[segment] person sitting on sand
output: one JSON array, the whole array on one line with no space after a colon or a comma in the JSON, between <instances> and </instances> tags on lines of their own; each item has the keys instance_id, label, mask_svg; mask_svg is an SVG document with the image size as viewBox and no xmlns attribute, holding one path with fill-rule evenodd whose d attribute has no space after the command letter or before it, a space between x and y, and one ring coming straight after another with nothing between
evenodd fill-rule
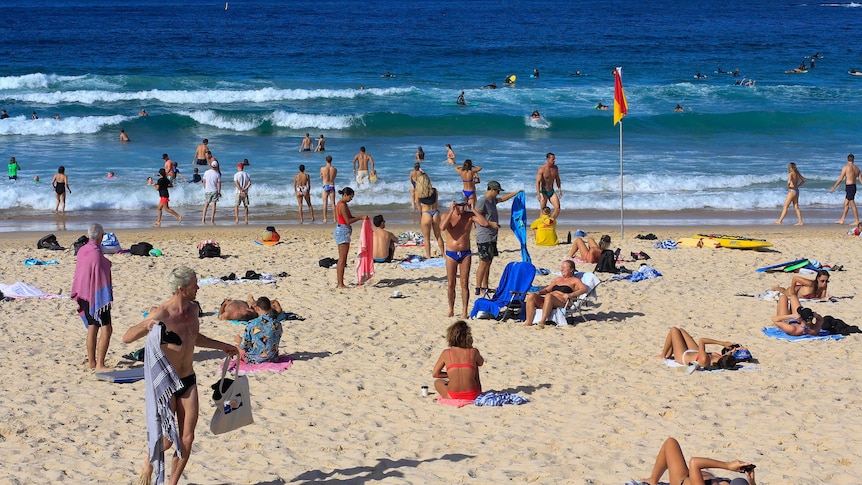
<instances>
[{"instance_id":1,"label":"person sitting on sand","mask_svg":"<svg viewBox=\"0 0 862 485\"><path fill-rule=\"evenodd\" d=\"M735 351L745 347L728 341L721 341L709 338L700 338L696 343L694 339L686 330L676 327L670 327L662 351L661 357L665 359L672 359L680 364L689 365L689 370L692 371L698 368L705 368L714 366L720 369L734 369L738 361L734 355ZM721 353L711 352L706 351L706 345L719 345L723 348Z\"/></svg>"},{"instance_id":2,"label":"person sitting on sand","mask_svg":"<svg viewBox=\"0 0 862 485\"><path fill-rule=\"evenodd\" d=\"M266 297L261 297L254 301L253 308L258 316L248 322L241 336L235 336L235 341L240 349L242 360L250 364L257 364L274 361L279 357L279 345L282 334L282 321L286 320L286 316L277 300L271 300Z\"/></svg>"},{"instance_id":3,"label":"person sitting on sand","mask_svg":"<svg viewBox=\"0 0 862 485\"><path fill-rule=\"evenodd\" d=\"M603 235L598 243L591 237L588 238L586 243L582 237L575 238L568 258L573 259L578 252L582 261L589 263L597 263L600 257L602 250L609 249L611 243L611 239L609 235Z\"/></svg>"},{"instance_id":4,"label":"person sitting on sand","mask_svg":"<svg viewBox=\"0 0 862 485\"><path fill-rule=\"evenodd\" d=\"M772 317L772 322L787 335L794 336L802 336L807 335L818 336L824 322L823 317L809 308L798 306L795 310L791 311L787 296L782 294L777 303L776 315Z\"/></svg>"},{"instance_id":5,"label":"person sitting on sand","mask_svg":"<svg viewBox=\"0 0 862 485\"><path fill-rule=\"evenodd\" d=\"M473 340L470 327L464 320L458 320L448 327L446 337L449 348L441 352L431 375L435 378L435 389L441 399L451 399L474 400L481 394L482 390L478 367L483 366L484 360L479 351L473 347Z\"/></svg>"},{"instance_id":6,"label":"person sitting on sand","mask_svg":"<svg viewBox=\"0 0 862 485\"><path fill-rule=\"evenodd\" d=\"M537 292L529 293L526 298L526 315L525 326L531 326L535 317L536 309L541 307L543 321L539 323L539 327L543 327L547 324L554 324L550 317L552 311L557 308L564 308L568 300L585 294L589 291L585 284L578 278L574 274L576 270L573 262L565 259L561 264L561 277L555 279L547 286Z\"/></svg>"},{"instance_id":7,"label":"person sitting on sand","mask_svg":"<svg viewBox=\"0 0 862 485\"><path fill-rule=\"evenodd\" d=\"M376 215L373 219L373 261L376 263L383 263L392 262L396 243L398 242L398 238L391 232L385 229L385 221L382 215Z\"/></svg>"},{"instance_id":8,"label":"person sitting on sand","mask_svg":"<svg viewBox=\"0 0 862 485\"><path fill-rule=\"evenodd\" d=\"M649 478L638 481L631 481L627 484L648 485L657 485L667 470L669 474L669 482L674 485L756 485L755 478L755 465L744 461L736 460L726 462L704 457L692 457L687 464L679 442L673 438L667 438L663 444L657 456L653 469ZM737 477L733 479L717 477L707 470L711 468L726 470L746 474L746 478Z\"/></svg>"},{"instance_id":9,"label":"person sitting on sand","mask_svg":"<svg viewBox=\"0 0 862 485\"><path fill-rule=\"evenodd\" d=\"M234 300L227 297L220 306L218 317L221 320L249 321L257 317L258 315L254 308L256 301L250 293L246 300Z\"/></svg>"}]
</instances>

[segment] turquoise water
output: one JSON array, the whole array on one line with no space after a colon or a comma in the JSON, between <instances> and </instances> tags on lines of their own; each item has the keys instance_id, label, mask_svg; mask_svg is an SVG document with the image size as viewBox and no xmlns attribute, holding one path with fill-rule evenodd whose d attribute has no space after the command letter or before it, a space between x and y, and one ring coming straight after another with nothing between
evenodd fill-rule
<instances>
[{"instance_id":1,"label":"turquoise water","mask_svg":"<svg viewBox=\"0 0 862 485\"><path fill-rule=\"evenodd\" d=\"M784 200L787 162L795 162L809 181L800 195L803 208L816 221L833 220L844 196L827 192L859 139L862 77L848 75L849 68L862 69L861 45L852 37L862 26L862 4L784 2L721 4L704 0L662 6L627 2L480 2L465 9L461 2L363 2L361 11L351 2L231 2L228 11L221 2L13 2L4 9L11 27L0 31L0 52L6 62L0 81L0 104L12 117L0 122L0 156L18 158L21 181L0 181L0 228L52 226L54 197L50 186L29 181L36 174L47 182L60 164L65 166L74 191L67 201L69 216L112 219L123 225L149 225L158 198L143 182L161 166L161 153L168 153L189 177L194 147L205 137L228 175L242 158L251 160L253 216L276 217L296 213L291 177L305 163L314 180L324 155L297 153L302 135L323 136L340 172L337 186L349 185L350 160L365 145L377 164L381 181L358 191L356 203L395 212L409 209L408 177L417 145L427 152L424 167L444 196L460 189L459 177L444 161L446 143L452 144L459 162L468 157L483 168L482 182L496 179L508 190L533 189L535 173L548 151L555 153L563 177L563 219L617 220L619 208L619 129L612 125L612 112L594 110L595 103L613 104L613 67L621 66L630 111L624 122L625 206L645 222L701 223L705 215L723 221L765 221L774 217ZM203 196L201 186L180 183L172 192L171 205L186 214L201 210ZM817 52L816 67L805 74L784 74ZM461 89L471 106L452 106ZM117 142L121 127L132 137L129 145ZM544 114L541 124L528 119L534 109ZM515 86L503 87L503 77L517 75ZM753 87L735 85L743 79L757 80ZM739 77L714 73L739 68ZM493 81L500 89L480 89ZM151 116L136 116L143 107ZM538 205L528 196L528 209Z\"/></svg>"}]
</instances>

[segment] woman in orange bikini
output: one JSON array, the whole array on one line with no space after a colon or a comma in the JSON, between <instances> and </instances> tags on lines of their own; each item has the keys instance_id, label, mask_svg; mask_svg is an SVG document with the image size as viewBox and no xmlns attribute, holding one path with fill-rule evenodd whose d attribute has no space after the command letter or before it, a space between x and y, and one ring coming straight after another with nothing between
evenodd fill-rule
<instances>
[{"instance_id":1,"label":"woman in orange bikini","mask_svg":"<svg viewBox=\"0 0 862 485\"><path fill-rule=\"evenodd\" d=\"M447 328L447 340L449 348L443 351L435 364L432 375L436 379L435 388L441 399L454 399L473 400L480 395L482 391L478 368L483 365L484 360L477 349L473 347L473 340L470 327L464 320L458 320Z\"/></svg>"}]
</instances>

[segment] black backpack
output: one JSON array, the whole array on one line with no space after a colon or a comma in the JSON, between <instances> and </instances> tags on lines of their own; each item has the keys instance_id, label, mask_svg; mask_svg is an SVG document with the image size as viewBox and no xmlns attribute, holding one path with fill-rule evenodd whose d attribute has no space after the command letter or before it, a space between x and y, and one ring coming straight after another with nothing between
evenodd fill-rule
<instances>
[{"instance_id":1,"label":"black backpack","mask_svg":"<svg viewBox=\"0 0 862 485\"><path fill-rule=\"evenodd\" d=\"M608 249L602 251L599 259L593 272L599 272L612 273L616 274L620 272L619 271L616 266L616 257L614 252Z\"/></svg>"},{"instance_id":2,"label":"black backpack","mask_svg":"<svg viewBox=\"0 0 862 485\"><path fill-rule=\"evenodd\" d=\"M89 242L89 238L85 235L84 235L80 237L73 243L74 251L75 255L77 255L80 248L87 244Z\"/></svg>"},{"instance_id":3,"label":"black backpack","mask_svg":"<svg viewBox=\"0 0 862 485\"><path fill-rule=\"evenodd\" d=\"M38 249L63 250L64 248L60 246L55 235L53 234L49 234L38 240L37 245Z\"/></svg>"},{"instance_id":4,"label":"black backpack","mask_svg":"<svg viewBox=\"0 0 862 485\"><path fill-rule=\"evenodd\" d=\"M221 256L220 246L210 243L205 243L199 250L199 258L217 258Z\"/></svg>"},{"instance_id":5,"label":"black backpack","mask_svg":"<svg viewBox=\"0 0 862 485\"><path fill-rule=\"evenodd\" d=\"M149 256L150 250L153 250L153 245L147 242L140 242L135 244L134 244L129 248L129 252L133 255L144 256Z\"/></svg>"}]
</instances>

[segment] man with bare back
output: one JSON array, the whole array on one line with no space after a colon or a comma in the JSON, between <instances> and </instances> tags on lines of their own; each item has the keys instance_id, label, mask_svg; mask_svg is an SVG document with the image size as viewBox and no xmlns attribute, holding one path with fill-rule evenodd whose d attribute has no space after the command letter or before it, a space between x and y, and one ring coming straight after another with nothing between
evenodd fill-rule
<instances>
[{"instance_id":1,"label":"man with bare back","mask_svg":"<svg viewBox=\"0 0 862 485\"><path fill-rule=\"evenodd\" d=\"M335 194L335 187L334 182L337 174L337 170L332 164L332 156L328 155L327 154L325 166L321 167L320 176L322 183L323 215L324 223L327 223L327 211L331 200L332 212L332 217L335 222L336 216L335 210L336 205Z\"/></svg>"},{"instance_id":2,"label":"man with bare back","mask_svg":"<svg viewBox=\"0 0 862 485\"><path fill-rule=\"evenodd\" d=\"M835 224L844 224L848 211L852 209L854 220L853 225L859 225L858 210L855 201L855 197L857 189L856 180L859 179L862 183L862 175L860 175L860 170L855 164L855 158L853 154L847 155L847 163L842 169L840 176L829 192L832 193L844 179L845 183L845 196L843 212L841 217Z\"/></svg>"}]
</instances>

